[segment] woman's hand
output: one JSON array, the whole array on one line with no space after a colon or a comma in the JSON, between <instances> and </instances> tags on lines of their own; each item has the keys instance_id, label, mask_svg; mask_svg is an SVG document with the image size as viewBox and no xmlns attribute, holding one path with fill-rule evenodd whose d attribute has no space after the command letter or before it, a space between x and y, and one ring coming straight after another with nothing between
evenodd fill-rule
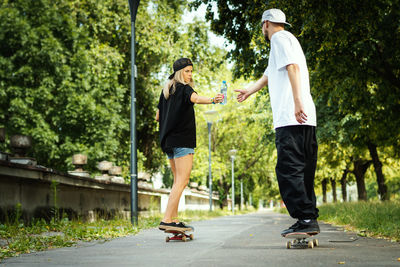
<instances>
[{"instance_id":1,"label":"woman's hand","mask_svg":"<svg viewBox=\"0 0 400 267\"><path fill-rule=\"evenodd\" d=\"M218 94L214 97L214 101L215 103L219 103L223 102L224 98L224 95L222 94Z\"/></svg>"}]
</instances>

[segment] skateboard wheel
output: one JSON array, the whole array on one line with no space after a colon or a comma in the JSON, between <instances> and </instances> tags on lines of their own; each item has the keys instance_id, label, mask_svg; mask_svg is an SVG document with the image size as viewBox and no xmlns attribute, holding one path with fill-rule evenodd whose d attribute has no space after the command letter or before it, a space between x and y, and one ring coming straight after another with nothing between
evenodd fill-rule
<instances>
[{"instance_id":1,"label":"skateboard wheel","mask_svg":"<svg viewBox=\"0 0 400 267\"><path fill-rule=\"evenodd\" d=\"M189 236L192 241L193 239L193 234L189 234L191 235Z\"/></svg>"},{"instance_id":2,"label":"skateboard wheel","mask_svg":"<svg viewBox=\"0 0 400 267\"><path fill-rule=\"evenodd\" d=\"M187 240L186 236L182 236L182 241L186 242Z\"/></svg>"},{"instance_id":3,"label":"skateboard wheel","mask_svg":"<svg viewBox=\"0 0 400 267\"><path fill-rule=\"evenodd\" d=\"M309 241L308 243L308 247L312 249L314 246L314 245L313 241Z\"/></svg>"},{"instance_id":4,"label":"skateboard wheel","mask_svg":"<svg viewBox=\"0 0 400 267\"><path fill-rule=\"evenodd\" d=\"M168 241L169 243L170 239L167 235L166 240L167 243Z\"/></svg>"},{"instance_id":5,"label":"skateboard wheel","mask_svg":"<svg viewBox=\"0 0 400 267\"><path fill-rule=\"evenodd\" d=\"M286 244L286 248L289 249L292 247L292 244L289 240Z\"/></svg>"},{"instance_id":6,"label":"skateboard wheel","mask_svg":"<svg viewBox=\"0 0 400 267\"><path fill-rule=\"evenodd\" d=\"M313 239L313 241L314 247L318 247L319 245L318 239Z\"/></svg>"}]
</instances>

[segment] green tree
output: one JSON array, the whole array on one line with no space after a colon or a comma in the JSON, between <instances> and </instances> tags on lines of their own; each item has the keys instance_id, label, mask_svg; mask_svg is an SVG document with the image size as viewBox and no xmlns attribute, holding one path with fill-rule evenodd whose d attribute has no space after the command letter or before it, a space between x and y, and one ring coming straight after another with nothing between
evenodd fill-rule
<instances>
[{"instance_id":1,"label":"green tree","mask_svg":"<svg viewBox=\"0 0 400 267\"><path fill-rule=\"evenodd\" d=\"M274 160L276 156L274 152L274 139L272 125L272 116L268 99L264 96L252 98L243 103L237 103L234 89L242 88L248 83L243 80L231 81L231 75L229 71L223 71L209 75L216 81L211 90L204 90L206 95L214 94L218 91L223 79L228 82L228 105L202 106L196 106L197 136L198 141L192 175L192 180L208 186L208 132L204 112L211 108L219 111L218 120L212 125L212 166L213 188L219 191L220 195L221 205L227 205L226 198L231 196L231 161L228 151L234 148L238 150L235 162L235 203L240 203L240 181L243 181L244 189L244 199L248 200L251 193L255 204L262 200L276 199L279 194L274 176Z\"/></svg>"},{"instance_id":2,"label":"green tree","mask_svg":"<svg viewBox=\"0 0 400 267\"><path fill-rule=\"evenodd\" d=\"M0 124L6 127L8 134L22 133L33 136L34 145L31 155L37 159L40 164L60 170L71 168L70 155L79 152L88 154L89 162L88 170L95 170L96 162L105 159L113 161L128 170L129 163L130 77L130 20L128 1L122 0L88 0L50 1L46 0L30 1L13 1L3 0L0 4ZM192 57L199 71L210 72L216 70L221 63L224 52L217 49L208 49L207 28L204 22L195 22L189 25L182 24L182 15L185 9L186 1L159 1L141 1L136 22L137 49L136 62L138 70L137 86L137 122L139 158L139 170L156 171L166 163L158 145L158 127L154 117L159 94L174 60L183 56Z\"/></svg>"},{"instance_id":3,"label":"green tree","mask_svg":"<svg viewBox=\"0 0 400 267\"><path fill-rule=\"evenodd\" d=\"M263 41L259 24L262 12L269 8L278 7L284 11L293 26L290 30L299 38L305 52L312 75L312 90L315 99L321 97L328 102L318 101L317 106L318 112L325 105L333 105L338 107L338 112L335 117L336 121L350 121L355 127L346 133L360 146L368 149L376 172L379 193L382 200L389 199L377 147L392 146L396 152L399 146L399 133L400 120L396 113L400 110L399 93L400 86L399 53L400 35L397 22L400 18L399 1L384 0L369 2L361 6L357 1L351 0L339 2L335 1L282 1L278 0L265 2L261 1L216 1L196 0L194 6L204 3L208 5L207 17L211 22L211 29L235 44L235 48L228 56L235 61L234 77L255 75L259 77L267 64L268 46ZM211 3L217 3L218 14L213 14Z\"/></svg>"}]
</instances>

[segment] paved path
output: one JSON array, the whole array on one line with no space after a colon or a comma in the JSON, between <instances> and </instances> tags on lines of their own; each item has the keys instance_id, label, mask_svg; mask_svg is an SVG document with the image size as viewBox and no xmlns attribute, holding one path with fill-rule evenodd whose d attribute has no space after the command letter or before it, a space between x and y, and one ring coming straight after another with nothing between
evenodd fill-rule
<instances>
[{"instance_id":1,"label":"paved path","mask_svg":"<svg viewBox=\"0 0 400 267\"><path fill-rule=\"evenodd\" d=\"M400 244L377 239L358 237L355 233L347 232L327 224L321 224L321 233L318 237L321 246L313 249L286 249L285 245L286 241L279 234L282 229L294 223L292 219L286 215L269 212L264 212L244 215L223 217L210 220L191 223L195 228L193 241L185 242L165 242L165 234L157 229L145 230L136 235L101 243L88 243L75 247L56 249L48 251L23 255L19 257L7 259L2 263L6 266L151 266L199 266L203 267L214 266L313 266L370 266L400 266Z\"/></svg>"}]
</instances>

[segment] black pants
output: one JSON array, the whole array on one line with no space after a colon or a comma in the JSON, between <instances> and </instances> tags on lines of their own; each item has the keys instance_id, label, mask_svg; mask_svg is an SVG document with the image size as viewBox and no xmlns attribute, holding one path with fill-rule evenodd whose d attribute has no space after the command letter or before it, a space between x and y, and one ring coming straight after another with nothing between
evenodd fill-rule
<instances>
[{"instance_id":1,"label":"black pants","mask_svg":"<svg viewBox=\"0 0 400 267\"><path fill-rule=\"evenodd\" d=\"M281 195L291 217L299 219L316 219L318 216L318 210L316 207L316 198L314 188L314 182L317 159L318 144L316 140L315 127L311 126L300 125L298 126L289 126L276 129L276 145L278 158L276 168L276 173Z\"/></svg>"}]
</instances>

